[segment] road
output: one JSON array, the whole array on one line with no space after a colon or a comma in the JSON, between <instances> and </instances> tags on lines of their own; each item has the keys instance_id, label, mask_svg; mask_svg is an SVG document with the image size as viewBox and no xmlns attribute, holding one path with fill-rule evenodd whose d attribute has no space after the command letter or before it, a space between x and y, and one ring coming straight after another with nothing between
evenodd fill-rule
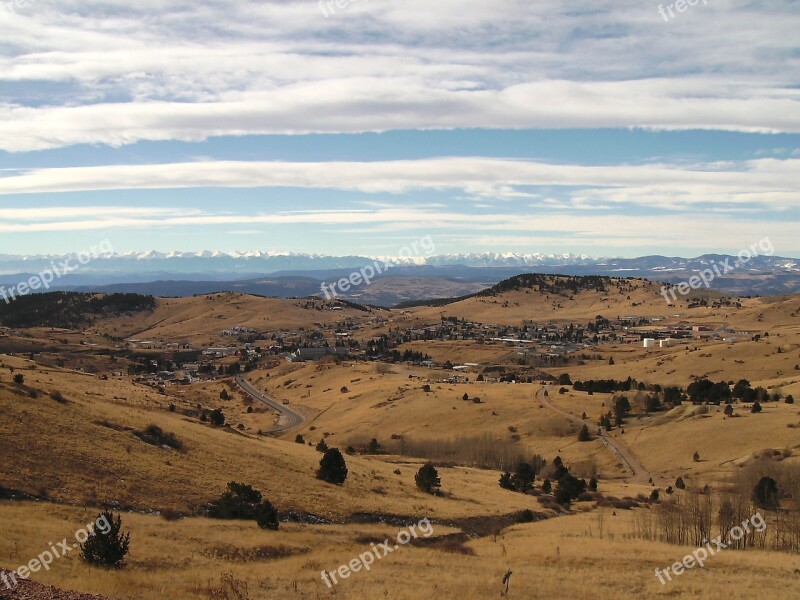
<instances>
[{"instance_id":1,"label":"road","mask_svg":"<svg viewBox=\"0 0 800 600\"><path fill-rule=\"evenodd\" d=\"M239 375L234 379L240 388L254 399L265 404L274 410L279 414L279 423L276 427L262 432L268 434L285 432L300 425L305 421L305 417L279 402L270 398L258 390L247 381L243 375Z\"/></svg>"},{"instance_id":2,"label":"road","mask_svg":"<svg viewBox=\"0 0 800 600\"><path fill-rule=\"evenodd\" d=\"M601 439L603 443L615 456L620 462L631 474L630 480L634 483L646 483L650 480L651 475L641 464L629 448L617 440L610 437L606 431L601 428L600 433ZM537 394L537 398L543 406L575 423L581 427L586 424L593 433L597 427L575 415L564 410L556 406L549 401L549 394L553 392L551 386L544 386ZM548 396L544 395L547 390Z\"/></svg>"}]
</instances>

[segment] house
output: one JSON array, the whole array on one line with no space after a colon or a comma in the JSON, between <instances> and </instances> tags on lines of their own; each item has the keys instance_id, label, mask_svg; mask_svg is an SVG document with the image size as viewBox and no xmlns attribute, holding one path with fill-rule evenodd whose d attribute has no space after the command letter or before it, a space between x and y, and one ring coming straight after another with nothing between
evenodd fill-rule
<instances>
[{"instance_id":1,"label":"house","mask_svg":"<svg viewBox=\"0 0 800 600\"><path fill-rule=\"evenodd\" d=\"M289 355L288 359L293 362L296 362L310 360L316 360L328 355L347 356L349 353L349 349L342 347L313 347L309 348L299 348L296 352Z\"/></svg>"}]
</instances>

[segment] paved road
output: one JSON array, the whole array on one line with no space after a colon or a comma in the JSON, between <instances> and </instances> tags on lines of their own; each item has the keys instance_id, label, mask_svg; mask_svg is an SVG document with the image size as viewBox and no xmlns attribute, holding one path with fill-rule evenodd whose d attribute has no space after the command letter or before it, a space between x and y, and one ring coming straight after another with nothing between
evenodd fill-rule
<instances>
[{"instance_id":1,"label":"paved road","mask_svg":"<svg viewBox=\"0 0 800 600\"><path fill-rule=\"evenodd\" d=\"M279 402L270 398L258 390L247 381L243 375L239 375L234 379L240 388L254 399L267 405L274 410L279 413L279 424L275 427L269 430L263 431L263 433L282 433L300 425L305 421L305 417Z\"/></svg>"},{"instance_id":2,"label":"paved road","mask_svg":"<svg viewBox=\"0 0 800 600\"><path fill-rule=\"evenodd\" d=\"M617 440L610 437L606 431L601 428L600 435L604 446L610 450L622 464L632 475L630 480L635 483L647 483L652 476L641 464L629 448ZM544 386L537 394L537 398L545 407L577 424L582 427L584 424L588 426L591 432L595 433L597 426L552 404L549 400L549 396L545 396L545 391L552 395L552 388L549 386Z\"/></svg>"}]
</instances>

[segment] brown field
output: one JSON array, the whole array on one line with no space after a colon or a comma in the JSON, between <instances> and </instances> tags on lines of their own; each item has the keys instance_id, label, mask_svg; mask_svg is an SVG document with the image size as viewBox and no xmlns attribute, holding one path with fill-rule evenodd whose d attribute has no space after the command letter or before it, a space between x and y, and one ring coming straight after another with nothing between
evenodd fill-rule
<instances>
[{"instance_id":1,"label":"brown field","mask_svg":"<svg viewBox=\"0 0 800 600\"><path fill-rule=\"evenodd\" d=\"M13 569L93 519L101 505L116 507L134 538L126 570L91 570L73 553L34 578L42 583L124 599L210 599L225 572L248 584L248 598L427 598L431 596L483 598L501 594L501 577L511 569L510 597L640 598L644 596L724 598L794 598L800 566L797 555L763 551L727 551L663 587L653 573L677 561L693 549L633 538L633 523L655 486L629 484L619 462L600 440L578 442L576 424L542 406L536 397L540 384L477 382L477 372L491 364L516 368L517 354L507 346L458 341L414 342L400 347L430 354L436 362L480 363L463 373L469 383L447 383L452 371L350 360L291 363L274 357L246 375L251 383L278 401L286 401L307 419L300 427L272 438L258 433L275 425L275 413L240 394L230 377L158 390L132 382L127 370L117 339L132 338L207 344L226 343L219 331L238 325L270 332L314 327L327 335L345 319L364 326L354 337L363 340L392 328L433 324L448 315L485 323L590 322L597 316L657 315L665 323L716 324L770 334L757 341L692 340L685 346L647 350L632 344L609 343L586 351L601 357L545 371L577 380L632 378L650 384L686 386L699 377L736 382L743 377L773 393L800 395L800 298L742 299L742 308L687 308L685 302L667 307L656 285L634 279L602 294L585 292L572 298L523 291L404 311L323 310L323 304L226 294L180 299L160 299L153 314L98 321L84 332L44 329L4 333L0 374L0 486L39 498L39 502L0 500L0 567ZM680 475L692 489L709 485L713 495L728 489L740 475L765 468L795 472L800 468L800 408L770 401L758 415L736 402L734 419L723 416L722 407L683 405L668 412L633 415L609 435L629 448L662 489ZM481 469L467 464L485 446L512 464L518 456L561 457L580 477L598 476L600 494L620 499L639 497L637 510L603 507L594 501L577 502L566 515L545 495L524 495L499 488L499 469ZM284 514L313 515L329 521L325 525L283 521L279 532L262 531L254 523L211 520L196 516L234 480L252 484ZM329 590L319 577L369 549L370 540L383 540L424 517L434 522L436 540L412 543ZM613 406L614 394L588 394L552 385L549 401L592 425ZM321 455L314 447L323 438L329 446L356 449L345 456L350 474L344 486L326 484L314 477ZM436 459L444 494L436 498L416 488L413 476L426 458L401 454L432 452L448 443L458 450L448 460ZM146 444L135 435L153 423L179 438L181 451ZM230 427L219 428L199 421L200 410L223 409ZM528 508L544 520L513 525L516 515ZM375 456L358 452L374 437L382 448ZM796 510L797 498L786 495L783 508ZM635 408L641 398L636 391L627 394ZM13 374L24 374L24 384L13 383Z\"/></svg>"},{"instance_id":2,"label":"brown field","mask_svg":"<svg viewBox=\"0 0 800 600\"><path fill-rule=\"evenodd\" d=\"M633 516L629 511L602 510L602 518L596 511L507 528L498 536L485 536L460 544L406 545L372 564L370 572L357 571L330 591L321 579L321 570L331 571L370 550L369 540L394 539L405 527L384 525L310 526L288 524L278 532L264 533L252 524L191 519L171 523L155 516L125 514L125 523L133 535L128 567L118 572L87 568L74 553L54 562L50 571L36 575L37 580L65 588L104 594L122 600L169 598L176 600L199 600L209 598L209 590L219 587L220 576L228 572L248 585L249 599L287 598L312 599L333 597L356 598L390 597L411 600L430 599L431 590L441 590L449 597L476 599L500 595L502 576L511 569L510 597L580 598L700 597L713 599L751 599L756 588L759 597L779 600L795 598L798 560L792 555L771 552L727 550L710 559L705 568L688 571L662 587L654 573L657 567L664 569L695 549L630 538ZM6 525L0 548L4 564L13 565L46 550L50 542L68 538L96 516L91 510L41 504L0 502L0 518ZM432 539L444 537L459 530L434 522ZM289 554L282 558L265 558L278 553Z\"/></svg>"}]
</instances>

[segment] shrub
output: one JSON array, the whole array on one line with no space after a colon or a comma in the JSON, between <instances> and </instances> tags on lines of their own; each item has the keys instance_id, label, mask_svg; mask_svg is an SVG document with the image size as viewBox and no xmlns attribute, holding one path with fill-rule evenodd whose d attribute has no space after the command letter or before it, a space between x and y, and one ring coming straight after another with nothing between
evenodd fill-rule
<instances>
[{"instance_id":1,"label":"shrub","mask_svg":"<svg viewBox=\"0 0 800 600\"><path fill-rule=\"evenodd\" d=\"M517 523L530 523L534 521L535 514L529 509L524 509L517 518Z\"/></svg>"},{"instance_id":2,"label":"shrub","mask_svg":"<svg viewBox=\"0 0 800 600\"><path fill-rule=\"evenodd\" d=\"M794 399L792 395L788 395L785 399L785 403L788 404L794 404Z\"/></svg>"},{"instance_id":3,"label":"shrub","mask_svg":"<svg viewBox=\"0 0 800 600\"><path fill-rule=\"evenodd\" d=\"M208 415L209 421L214 425L219 427L224 426L226 421L225 416L221 409L217 408Z\"/></svg>"},{"instance_id":4,"label":"shrub","mask_svg":"<svg viewBox=\"0 0 800 600\"><path fill-rule=\"evenodd\" d=\"M780 505L780 493L777 482L770 477L765 476L760 479L753 491L753 499L759 508L770 510L777 509Z\"/></svg>"},{"instance_id":5,"label":"shrub","mask_svg":"<svg viewBox=\"0 0 800 600\"><path fill-rule=\"evenodd\" d=\"M209 505L208 514L211 518L235 520L250 520L255 518L256 514L256 510L262 499L262 495L260 491L256 490L250 485L232 481L227 484L227 491L221 496L219 500L213 502Z\"/></svg>"},{"instance_id":6,"label":"shrub","mask_svg":"<svg viewBox=\"0 0 800 600\"><path fill-rule=\"evenodd\" d=\"M568 507L572 500L576 499L586 490L587 486L585 481L577 478L569 473L566 473L559 479L555 495L556 501L563 506Z\"/></svg>"},{"instance_id":7,"label":"shrub","mask_svg":"<svg viewBox=\"0 0 800 600\"><path fill-rule=\"evenodd\" d=\"M753 404L750 412L756 414L762 412L762 407L759 401L757 399Z\"/></svg>"},{"instance_id":8,"label":"shrub","mask_svg":"<svg viewBox=\"0 0 800 600\"><path fill-rule=\"evenodd\" d=\"M424 393L430 393L431 391L431 387L429 384L425 384L422 389Z\"/></svg>"},{"instance_id":9,"label":"shrub","mask_svg":"<svg viewBox=\"0 0 800 600\"><path fill-rule=\"evenodd\" d=\"M339 450L335 448L330 448L325 453L323 457L320 461L320 465L317 474L317 478L332 484L341 485L344 483L348 475L348 470L344 458Z\"/></svg>"},{"instance_id":10,"label":"shrub","mask_svg":"<svg viewBox=\"0 0 800 600\"><path fill-rule=\"evenodd\" d=\"M437 471L432 463L427 463L423 465L415 476L415 481L418 488L426 493L437 494L441 486L441 482Z\"/></svg>"},{"instance_id":11,"label":"shrub","mask_svg":"<svg viewBox=\"0 0 800 600\"><path fill-rule=\"evenodd\" d=\"M130 539L130 533L123 534L121 530L122 526L120 516L115 517L110 511L106 511L97 516L96 523L102 522L106 524L106 528L100 529L96 528L90 532L86 541L80 545L81 550L80 555L85 562L93 566L119 569L124 566L124 560L129 551Z\"/></svg>"},{"instance_id":12,"label":"shrub","mask_svg":"<svg viewBox=\"0 0 800 600\"><path fill-rule=\"evenodd\" d=\"M329 448L325 440L323 439L321 440L320 440L316 447L316 450L320 452L325 453L328 449Z\"/></svg>"},{"instance_id":13,"label":"shrub","mask_svg":"<svg viewBox=\"0 0 800 600\"><path fill-rule=\"evenodd\" d=\"M301 444L305 444L304 436L300 434L297 434L295 439L295 443Z\"/></svg>"},{"instance_id":14,"label":"shrub","mask_svg":"<svg viewBox=\"0 0 800 600\"><path fill-rule=\"evenodd\" d=\"M279 516L277 511L269 501L262 498L262 493L249 485L235 482L229 482L227 491L216 501L210 503L207 513L210 518L237 520L255 520L259 527L263 529L275 530L279 529Z\"/></svg>"},{"instance_id":15,"label":"shrub","mask_svg":"<svg viewBox=\"0 0 800 600\"><path fill-rule=\"evenodd\" d=\"M21 385L24 384L24 375L20 373L18 373L13 376L13 380L15 384Z\"/></svg>"},{"instance_id":16,"label":"shrub","mask_svg":"<svg viewBox=\"0 0 800 600\"><path fill-rule=\"evenodd\" d=\"M226 401L230 399L230 397L226 389L224 389L220 392L219 396L221 400Z\"/></svg>"},{"instance_id":17,"label":"shrub","mask_svg":"<svg viewBox=\"0 0 800 600\"><path fill-rule=\"evenodd\" d=\"M277 531L279 527L278 513L273 506L268 500L263 500L256 509L255 516L256 522L260 528Z\"/></svg>"},{"instance_id":18,"label":"shrub","mask_svg":"<svg viewBox=\"0 0 800 600\"><path fill-rule=\"evenodd\" d=\"M535 472L531 465L524 461L520 461L518 464L515 472L511 479L512 484L515 490L519 492L526 493L532 489L535 476Z\"/></svg>"},{"instance_id":19,"label":"shrub","mask_svg":"<svg viewBox=\"0 0 800 600\"><path fill-rule=\"evenodd\" d=\"M66 404L67 402L66 398L62 395L60 391L56 390L51 392L50 391L49 397L57 402L62 404Z\"/></svg>"},{"instance_id":20,"label":"shrub","mask_svg":"<svg viewBox=\"0 0 800 600\"><path fill-rule=\"evenodd\" d=\"M678 477L676 480L675 484L675 488L682 490L686 489L686 485L682 477Z\"/></svg>"},{"instance_id":21,"label":"shrub","mask_svg":"<svg viewBox=\"0 0 800 600\"><path fill-rule=\"evenodd\" d=\"M146 427L144 431L134 433L139 439L148 444L161 447L165 446L177 450L183 449L183 444L174 433L166 432L156 425L152 424Z\"/></svg>"}]
</instances>

